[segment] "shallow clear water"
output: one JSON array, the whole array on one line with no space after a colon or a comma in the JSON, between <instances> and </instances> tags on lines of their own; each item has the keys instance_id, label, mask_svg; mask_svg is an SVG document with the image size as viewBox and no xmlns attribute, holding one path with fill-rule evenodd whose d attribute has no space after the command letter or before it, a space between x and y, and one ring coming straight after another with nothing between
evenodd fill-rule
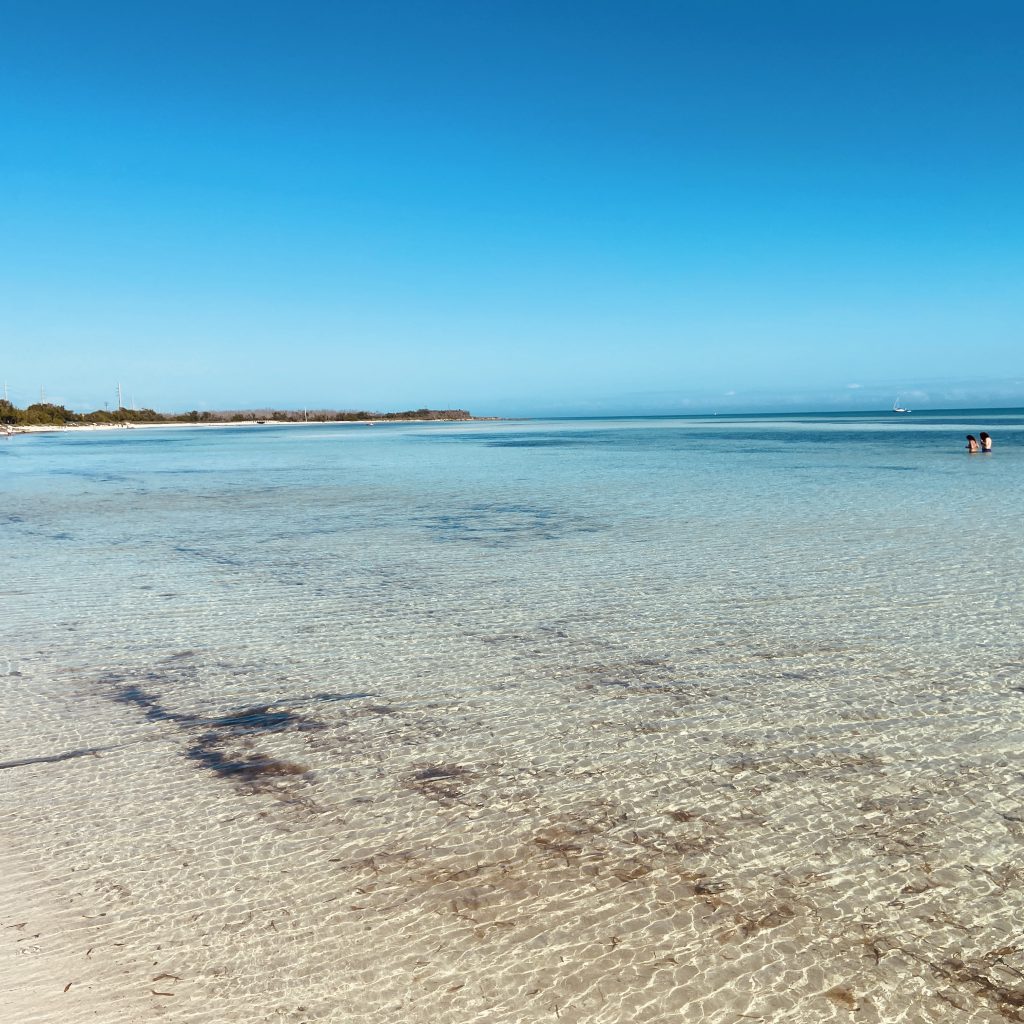
<instances>
[{"instance_id":1,"label":"shallow clear water","mask_svg":"<svg viewBox=\"0 0 1024 1024\"><path fill-rule=\"evenodd\" d=\"M34 1018L285 1021L770 1020L1003 1020L1024 1003L1020 891L1024 821L1022 679L1024 411L936 414L595 420L66 432L0 441L4 726L1 829L21 884L3 907L4 922L45 921L31 958L10 946ZM992 456L966 456L963 435L988 429L996 440Z\"/></svg>"}]
</instances>

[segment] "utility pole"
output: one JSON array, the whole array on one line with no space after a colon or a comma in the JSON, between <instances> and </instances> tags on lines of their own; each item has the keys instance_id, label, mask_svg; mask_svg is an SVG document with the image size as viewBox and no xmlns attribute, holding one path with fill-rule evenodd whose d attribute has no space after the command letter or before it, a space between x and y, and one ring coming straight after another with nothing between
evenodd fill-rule
<instances>
[{"instance_id":1,"label":"utility pole","mask_svg":"<svg viewBox=\"0 0 1024 1024\"><path fill-rule=\"evenodd\" d=\"M121 386L119 382L117 384L117 405L118 411L123 407Z\"/></svg>"},{"instance_id":2,"label":"utility pole","mask_svg":"<svg viewBox=\"0 0 1024 1024\"><path fill-rule=\"evenodd\" d=\"M6 379L4 382L4 401L7 402L9 401L8 396L8 385Z\"/></svg>"},{"instance_id":3,"label":"utility pole","mask_svg":"<svg viewBox=\"0 0 1024 1024\"><path fill-rule=\"evenodd\" d=\"M45 403L45 389L44 385L40 385L40 403L43 404Z\"/></svg>"}]
</instances>

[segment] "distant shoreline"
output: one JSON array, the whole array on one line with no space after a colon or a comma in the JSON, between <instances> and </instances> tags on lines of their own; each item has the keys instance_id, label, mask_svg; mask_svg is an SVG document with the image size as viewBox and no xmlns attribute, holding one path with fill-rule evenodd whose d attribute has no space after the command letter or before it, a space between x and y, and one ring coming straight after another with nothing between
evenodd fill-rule
<instances>
[{"instance_id":1,"label":"distant shoreline","mask_svg":"<svg viewBox=\"0 0 1024 1024\"><path fill-rule=\"evenodd\" d=\"M163 413L151 408L130 409L123 406L112 412L106 409L80 413L55 403L39 402L20 409L5 397L0 403L0 432L7 436L17 433L49 433L71 429L119 429L139 427L204 426L262 426L270 424L351 423L372 425L393 422L465 422L496 417L477 417L464 408L435 409L427 407L385 412L356 409L317 408L289 409L266 407Z\"/></svg>"},{"instance_id":2,"label":"distant shoreline","mask_svg":"<svg viewBox=\"0 0 1024 1024\"><path fill-rule=\"evenodd\" d=\"M184 422L176 421L163 422L35 424L18 425L0 424L0 431L7 436L22 434L105 431L115 431L135 429L164 429L259 428L267 426L303 427L324 426L352 427L401 423L426 424L481 422L498 422L501 417L480 417L471 416L462 418L401 418L397 417L350 420L321 420L299 421L289 420Z\"/></svg>"}]
</instances>

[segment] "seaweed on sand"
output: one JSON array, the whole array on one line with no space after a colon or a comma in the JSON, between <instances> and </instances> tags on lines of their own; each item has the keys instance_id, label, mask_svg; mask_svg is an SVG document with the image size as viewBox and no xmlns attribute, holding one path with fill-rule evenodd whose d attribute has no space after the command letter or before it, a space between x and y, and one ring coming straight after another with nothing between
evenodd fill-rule
<instances>
[{"instance_id":1,"label":"seaweed on sand","mask_svg":"<svg viewBox=\"0 0 1024 1024\"><path fill-rule=\"evenodd\" d=\"M272 757L258 752L246 755L229 756L218 748L222 738L213 733L204 733L187 751L184 757L197 762L220 777L244 783L253 784L269 778L305 775L310 770L304 766Z\"/></svg>"},{"instance_id":2,"label":"seaweed on sand","mask_svg":"<svg viewBox=\"0 0 1024 1024\"><path fill-rule=\"evenodd\" d=\"M214 718L175 712L167 708L158 697L133 683L116 689L110 698L116 702L133 706L141 710L148 721L173 723L184 731L191 732L199 728L205 729L190 744L184 754L185 758L223 778L247 785L257 785L270 778L307 775L309 768L259 752L231 753L224 751L224 745L231 740L246 742L248 737L290 730L303 731L323 729L322 723L288 709L272 705L251 706Z\"/></svg>"},{"instance_id":3,"label":"seaweed on sand","mask_svg":"<svg viewBox=\"0 0 1024 1024\"><path fill-rule=\"evenodd\" d=\"M456 764L418 765L407 783L410 788L424 796L445 803L456 801L462 796L463 788L460 784L472 777L472 773L467 769Z\"/></svg>"}]
</instances>

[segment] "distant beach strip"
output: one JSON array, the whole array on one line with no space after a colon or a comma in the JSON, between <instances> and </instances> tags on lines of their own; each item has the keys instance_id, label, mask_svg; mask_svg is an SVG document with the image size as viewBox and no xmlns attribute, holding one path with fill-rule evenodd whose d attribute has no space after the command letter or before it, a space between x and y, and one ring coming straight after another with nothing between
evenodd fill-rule
<instances>
[{"instance_id":1,"label":"distant beach strip","mask_svg":"<svg viewBox=\"0 0 1024 1024\"><path fill-rule=\"evenodd\" d=\"M344 410L310 409L294 410L264 409L206 411L195 410L184 413L160 413L150 409L125 408L78 413L56 404L41 402L20 408L8 401L0 399L0 428L9 433L48 431L68 428L197 425L204 426L324 423L450 422L489 420L493 417L474 417L469 411L458 409L439 410L426 408L390 413Z\"/></svg>"}]
</instances>

